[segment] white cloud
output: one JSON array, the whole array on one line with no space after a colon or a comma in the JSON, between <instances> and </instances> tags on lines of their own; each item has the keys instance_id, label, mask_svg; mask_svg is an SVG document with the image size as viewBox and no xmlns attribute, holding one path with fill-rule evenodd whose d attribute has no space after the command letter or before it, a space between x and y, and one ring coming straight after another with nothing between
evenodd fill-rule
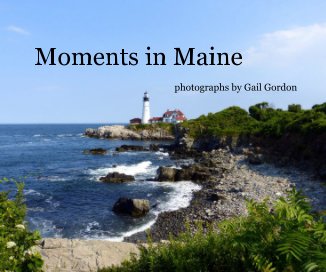
<instances>
[{"instance_id":1,"label":"white cloud","mask_svg":"<svg viewBox=\"0 0 326 272\"><path fill-rule=\"evenodd\" d=\"M8 31L16 33L23 35L31 35L29 34L31 33L26 30L20 27L19 27L12 25L10 26L9 26L5 29Z\"/></svg>"},{"instance_id":2,"label":"white cloud","mask_svg":"<svg viewBox=\"0 0 326 272\"><path fill-rule=\"evenodd\" d=\"M270 64L276 66L289 66L309 61L314 65L316 61L322 64L326 56L326 23L322 24L315 24L307 26L293 28L286 30L281 30L264 34L257 43L257 44L248 49L245 54L246 56L244 62L250 65L262 64L266 65Z\"/></svg>"}]
</instances>

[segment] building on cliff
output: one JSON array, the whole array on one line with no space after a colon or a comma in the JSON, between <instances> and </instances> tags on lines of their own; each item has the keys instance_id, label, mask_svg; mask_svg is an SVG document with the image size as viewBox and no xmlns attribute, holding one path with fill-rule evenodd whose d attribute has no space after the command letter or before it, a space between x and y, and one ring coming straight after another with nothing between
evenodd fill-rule
<instances>
[{"instance_id":1,"label":"building on cliff","mask_svg":"<svg viewBox=\"0 0 326 272\"><path fill-rule=\"evenodd\" d=\"M129 123L132 124L141 124L142 121L141 118L134 118L130 120Z\"/></svg>"},{"instance_id":2,"label":"building on cliff","mask_svg":"<svg viewBox=\"0 0 326 272\"><path fill-rule=\"evenodd\" d=\"M168 123L180 123L186 120L186 118L182 111L178 110L180 109L176 109L174 110L167 110L163 115L163 122Z\"/></svg>"},{"instance_id":3,"label":"building on cliff","mask_svg":"<svg viewBox=\"0 0 326 272\"><path fill-rule=\"evenodd\" d=\"M187 120L183 112L178 109L174 109L176 110L168 110L164 113L162 117L154 117L148 120L150 124L159 123L170 123L175 124L180 123Z\"/></svg>"},{"instance_id":4,"label":"building on cliff","mask_svg":"<svg viewBox=\"0 0 326 272\"><path fill-rule=\"evenodd\" d=\"M144 93L143 102L143 110L142 119L138 118L134 118L130 120L130 124L145 124L166 123L170 123L175 124L180 123L187 120L186 116L184 114L181 110L177 109L171 110L168 109L165 113L163 113L162 117L154 117L150 118L150 110L149 97L147 92Z\"/></svg>"},{"instance_id":5,"label":"building on cliff","mask_svg":"<svg viewBox=\"0 0 326 272\"><path fill-rule=\"evenodd\" d=\"M163 122L163 117L154 117L149 120L149 121L151 124L155 123L159 123Z\"/></svg>"}]
</instances>

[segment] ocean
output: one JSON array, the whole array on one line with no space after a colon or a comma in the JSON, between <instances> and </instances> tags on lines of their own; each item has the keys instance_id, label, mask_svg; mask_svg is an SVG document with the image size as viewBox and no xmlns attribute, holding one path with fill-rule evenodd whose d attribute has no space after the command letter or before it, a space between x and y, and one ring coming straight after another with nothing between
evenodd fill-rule
<instances>
[{"instance_id":1,"label":"ocean","mask_svg":"<svg viewBox=\"0 0 326 272\"><path fill-rule=\"evenodd\" d=\"M100 124L68 124L66 125L0 125L0 177L12 178L25 183L24 193L27 207L27 221L30 229L40 231L43 237L53 237L91 239L103 239L115 241L121 241L125 237L146 229L154 223L159 213L178 209L189 205L193 191L199 190L199 186L187 181L175 183L153 181L158 167L164 165L172 166L176 163L170 159L167 153L161 152L131 152L119 153L115 152L115 148L123 144L133 144L146 145L163 142L107 140L87 138L82 135L87 127L97 128ZM111 210L118 197L143 198L148 199L153 207L145 217L139 218L117 215ZM102 183L98 178L114 171L134 175L137 181L123 184L112 184ZM87 155L82 152L92 148L103 148L109 150L106 155ZM0 184L0 190L13 190L15 186L11 183Z\"/></svg>"}]
</instances>

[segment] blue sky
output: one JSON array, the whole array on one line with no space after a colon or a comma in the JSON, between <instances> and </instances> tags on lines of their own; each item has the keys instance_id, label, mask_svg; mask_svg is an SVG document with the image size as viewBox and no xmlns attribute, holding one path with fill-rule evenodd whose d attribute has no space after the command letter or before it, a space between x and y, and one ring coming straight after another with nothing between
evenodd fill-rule
<instances>
[{"instance_id":1,"label":"blue sky","mask_svg":"<svg viewBox=\"0 0 326 272\"><path fill-rule=\"evenodd\" d=\"M290 103L299 103L306 107L325 102L326 68L326 0L297 1L242 1L174 1L170 0L154 1L15 1L2 1L0 3L0 123L57 123L126 122L133 117L141 116L143 92L147 90L150 94L152 115L159 116L168 108L180 108L190 119L209 112L215 112L231 105L238 105L245 108L260 101L267 101L283 109ZM123 48L130 52L138 52L140 63L136 66L65 66L34 66L37 59L35 47L40 47L46 50L55 46L59 52L119 52ZM181 83L188 84L217 84L269 82L276 84L284 82L298 86L298 93L208 93L204 94L194 93L174 94L174 85ZM209 52L210 46L214 46L216 51L241 52L243 56L243 65L236 67L210 66L173 66L174 47L188 48L195 47L198 52ZM144 54L148 45L155 51L166 52L168 65L155 67L144 65Z\"/></svg>"}]
</instances>

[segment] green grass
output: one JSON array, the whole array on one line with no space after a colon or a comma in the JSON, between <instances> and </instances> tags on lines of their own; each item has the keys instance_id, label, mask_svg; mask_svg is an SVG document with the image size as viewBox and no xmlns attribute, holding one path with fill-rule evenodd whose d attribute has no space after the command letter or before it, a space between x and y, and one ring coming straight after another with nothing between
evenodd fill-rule
<instances>
[{"instance_id":1,"label":"green grass","mask_svg":"<svg viewBox=\"0 0 326 272\"><path fill-rule=\"evenodd\" d=\"M174 124L168 123L164 123L160 122L162 123L148 124L137 124L129 125L128 128L137 132L138 132L142 130L149 130L162 129L171 134L173 134L174 130Z\"/></svg>"}]
</instances>

